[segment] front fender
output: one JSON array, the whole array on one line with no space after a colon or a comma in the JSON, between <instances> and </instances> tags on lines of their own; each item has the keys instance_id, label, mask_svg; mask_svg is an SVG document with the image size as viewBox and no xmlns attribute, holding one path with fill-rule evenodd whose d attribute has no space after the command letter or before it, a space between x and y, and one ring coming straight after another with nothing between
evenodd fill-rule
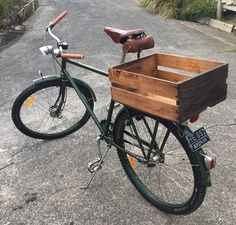
<instances>
[{"instance_id":1,"label":"front fender","mask_svg":"<svg viewBox=\"0 0 236 225\"><path fill-rule=\"evenodd\" d=\"M45 75L47 76L43 76L34 80L33 81L34 84L37 84L42 82L56 80L60 80L61 78L61 76L55 75ZM86 89L90 92L92 96L94 101L96 102L97 101L96 96L94 92L90 86L86 83L83 81L76 78L73 78L74 82L80 86L84 87Z\"/></svg>"}]
</instances>

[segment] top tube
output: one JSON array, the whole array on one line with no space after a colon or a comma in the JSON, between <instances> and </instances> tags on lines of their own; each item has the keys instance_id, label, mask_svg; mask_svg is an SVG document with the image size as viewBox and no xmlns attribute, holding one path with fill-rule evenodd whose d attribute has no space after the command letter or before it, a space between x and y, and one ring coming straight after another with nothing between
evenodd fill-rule
<instances>
[{"instance_id":1,"label":"top tube","mask_svg":"<svg viewBox=\"0 0 236 225\"><path fill-rule=\"evenodd\" d=\"M78 62L72 61L74 60L66 59L68 63L69 63L71 64L85 69L96 73L104 76L108 77L108 73L104 71L98 69L94 67L92 67L88 65Z\"/></svg>"}]
</instances>

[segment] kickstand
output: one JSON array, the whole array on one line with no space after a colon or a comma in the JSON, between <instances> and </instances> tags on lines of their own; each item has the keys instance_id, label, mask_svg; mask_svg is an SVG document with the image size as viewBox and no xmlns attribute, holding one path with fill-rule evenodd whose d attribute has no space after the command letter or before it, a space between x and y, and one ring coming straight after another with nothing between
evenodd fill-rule
<instances>
[{"instance_id":1,"label":"kickstand","mask_svg":"<svg viewBox=\"0 0 236 225\"><path fill-rule=\"evenodd\" d=\"M104 159L106 156L108 152L108 151L111 147L112 146L108 145L107 149L103 155L101 155L101 157L93 161L88 164L88 169L92 174L92 175L88 183L84 186L80 187L80 189L88 189L95 176L97 172L101 167L102 162L103 164ZM100 145L100 139L98 141L98 145ZM98 148L100 152L100 146Z\"/></svg>"}]
</instances>

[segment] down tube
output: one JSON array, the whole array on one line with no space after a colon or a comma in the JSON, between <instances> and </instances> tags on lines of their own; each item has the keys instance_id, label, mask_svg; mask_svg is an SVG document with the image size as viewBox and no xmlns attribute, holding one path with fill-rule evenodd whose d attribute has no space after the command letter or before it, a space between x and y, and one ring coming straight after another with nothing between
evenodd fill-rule
<instances>
[{"instance_id":1,"label":"down tube","mask_svg":"<svg viewBox=\"0 0 236 225\"><path fill-rule=\"evenodd\" d=\"M102 134L104 135L104 130L101 125L98 119L91 108L90 107L87 103L86 99L85 98L82 94L80 90L78 88L74 81L66 69L65 68L64 72L66 76L74 88L76 92L79 96L81 100L85 106L86 108L89 112L94 121Z\"/></svg>"}]
</instances>

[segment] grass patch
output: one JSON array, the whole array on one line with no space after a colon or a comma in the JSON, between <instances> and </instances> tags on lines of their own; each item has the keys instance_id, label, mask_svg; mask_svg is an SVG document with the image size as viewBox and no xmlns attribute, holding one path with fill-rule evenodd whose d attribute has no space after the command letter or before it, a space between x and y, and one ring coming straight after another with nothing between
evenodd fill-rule
<instances>
[{"instance_id":1,"label":"grass patch","mask_svg":"<svg viewBox=\"0 0 236 225\"><path fill-rule=\"evenodd\" d=\"M235 53L236 53L236 46L232 47L232 48L228 50L228 52Z\"/></svg>"},{"instance_id":2,"label":"grass patch","mask_svg":"<svg viewBox=\"0 0 236 225\"><path fill-rule=\"evenodd\" d=\"M202 17L207 17L214 18L216 17L217 7L217 2L214 0L141 0L142 3L144 7L145 7L151 12L167 18L174 18L183 20L187 20L194 21Z\"/></svg>"}]
</instances>

